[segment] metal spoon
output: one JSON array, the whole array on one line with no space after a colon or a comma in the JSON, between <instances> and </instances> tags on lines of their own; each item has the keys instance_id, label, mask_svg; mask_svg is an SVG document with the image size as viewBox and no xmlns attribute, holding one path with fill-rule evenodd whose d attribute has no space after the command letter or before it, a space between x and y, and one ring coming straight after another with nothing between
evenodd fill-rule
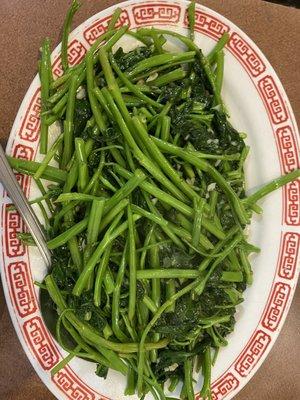
<instances>
[{"instance_id":1,"label":"metal spoon","mask_svg":"<svg viewBox=\"0 0 300 400\"><path fill-rule=\"evenodd\" d=\"M47 246L46 239L45 235L41 226L37 218L20 187L12 169L9 164L4 151L0 144L0 182L3 184L16 208L18 210L26 224L48 268L51 266L51 253Z\"/></svg>"}]
</instances>

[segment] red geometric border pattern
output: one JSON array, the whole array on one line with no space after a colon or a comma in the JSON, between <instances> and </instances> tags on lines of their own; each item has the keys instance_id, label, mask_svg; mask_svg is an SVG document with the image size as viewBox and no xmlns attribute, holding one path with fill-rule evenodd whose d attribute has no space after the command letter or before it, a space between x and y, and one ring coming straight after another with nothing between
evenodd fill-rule
<instances>
[{"instance_id":1,"label":"red geometric border pattern","mask_svg":"<svg viewBox=\"0 0 300 400\"><path fill-rule=\"evenodd\" d=\"M284 187L284 221L286 225L295 226L300 226L300 179L296 179L298 180L292 182L288 184Z\"/></svg>"},{"instance_id":2,"label":"red geometric border pattern","mask_svg":"<svg viewBox=\"0 0 300 400\"><path fill-rule=\"evenodd\" d=\"M70 66L73 66L80 63L84 57L87 51L86 47L83 44L83 43L76 39L74 39L69 43L68 48L68 61ZM60 77L63 73L63 71L61 62L61 58L60 56L55 59L55 60L52 65L52 69L53 73L56 77Z\"/></svg>"},{"instance_id":3,"label":"red geometric border pattern","mask_svg":"<svg viewBox=\"0 0 300 400\"><path fill-rule=\"evenodd\" d=\"M148 25L153 23L158 24L174 24L179 22L181 11L181 7L177 5L162 3L157 2L152 4L134 6L132 10L134 19L137 26L144 25L142 26Z\"/></svg>"},{"instance_id":4,"label":"red geometric border pattern","mask_svg":"<svg viewBox=\"0 0 300 400\"><path fill-rule=\"evenodd\" d=\"M59 360L59 354L40 317L36 316L23 323L23 331L29 346L42 368L49 371ZM30 299L36 300L30 289L27 264L20 262L15 262L8 265L7 274L13 296L12 300L19 316L23 318L35 312L36 304L30 304ZM32 99L22 122L19 137L29 145L18 144L13 147L13 155L22 159L32 160L34 156L34 150L29 142L36 142L38 137L38 120L37 115L40 105L38 88ZM249 343L234 364L235 371L242 377L246 377L265 353L271 341L271 336L259 328L254 333ZM261 324L272 333L276 330L279 325L291 294L291 286L282 282L275 282ZM257 86L260 92L272 122L275 126L288 121L288 116L286 106L272 77L268 75L260 79ZM145 25L154 23L175 23L179 21L181 10L180 6L156 3L136 6L134 17L137 25ZM236 33L232 33L228 47L244 66L252 77L257 78L265 71L265 65L250 45ZM295 275L299 245L299 234L288 232L283 235L278 268L278 276L285 279L292 280ZM70 399L82 400L95 398L95 393L73 374L71 368L67 367L51 379ZM299 165L294 133L289 125L276 129L276 138L283 170L287 172ZM196 11L196 30L216 39L229 30L228 26L213 16L206 13ZM239 379L230 371L223 375L212 387L214 400L220 400L236 389L239 385ZM288 218L284 219L286 224L298 225L300 188L297 184L288 188L285 202L291 202L286 206ZM69 45L69 65L74 65L80 62L86 53L86 47L75 38ZM7 244L7 236L9 229L14 230L19 228L20 221L14 216L10 224L3 220L4 224L4 239ZM6 246L4 255L13 258L26 253L26 248L20 252L12 241L13 254L9 255ZM53 67L54 75L59 76L63 73L59 56L54 62ZM24 189L28 186L22 175L18 174ZM94 39L90 36L86 39L88 43ZM93 24L85 33L92 32ZM109 22L106 18L98 22ZM185 27L187 24L187 17L185 17Z\"/></svg>"},{"instance_id":5,"label":"red geometric border pattern","mask_svg":"<svg viewBox=\"0 0 300 400\"><path fill-rule=\"evenodd\" d=\"M245 41L241 36L234 32L231 36L229 41L228 46L239 59L254 78L262 74L266 70L266 66L254 49L247 43Z\"/></svg>"},{"instance_id":6,"label":"red geometric border pattern","mask_svg":"<svg viewBox=\"0 0 300 400\"><path fill-rule=\"evenodd\" d=\"M28 186L29 180L29 176L18 173L16 173L15 176L20 186L25 194L27 193Z\"/></svg>"},{"instance_id":7,"label":"red geometric border pattern","mask_svg":"<svg viewBox=\"0 0 300 400\"><path fill-rule=\"evenodd\" d=\"M275 136L281 162L282 170L284 173L288 173L300 167L300 163L299 156L295 139L292 128L288 125L278 128L275 133Z\"/></svg>"},{"instance_id":8,"label":"red geometric border pattern","mask_svg":"<svg viewBox=\"0 0 300 400\"><path fill-rule=\"evenodd\" d=\"M222 377L214 383L211 389L212 395L212 400L221 400L223 399L233 391L238 388L240 382L239 381L236 376L233 375L233 373L229 372ZM195 397L195 400L203 400L199 392Z\"/></svg>"},{"instance_id":9,"label":"red geometric border pattern","mask_svg":"<svg viewBox=\"0 0 300 400\"><path fill-rule=\"evenodd\" d=\"M227 374L215 383L212 387L212 399L215 400L220 400L222 399L229 394L239 386L239 380L231 373L227 373Z\"/></svg>"},{"instance_id":10,"label":"red geometric border pattern","mask_svg":"<svg viewBox=\"0 0 300 400\"><path fill-rule=\"evenodd\" d=\"M222 399L229 394L239 386L239 381L236 376L235 377L232 373L228 373L225 375L212 386L212 399L215 400L220 400Z\"/></svg>"},{"instance_id":11,"label":"red geometric border pattern","mask_svg":"<svg viewBox=\"0 0 300 400\"><path fill-rule=\"evenodd\" d=\"M299 251L300 245L300 234L292 232L286 232L283 236L281 245L281 249L279 261L278 274L280 277L288 280L292 280L294 278L296 270Z\"/></svg>"},{"instance_id":12,"label":"red geometric border pattern","mask_svg":"<svg viewBox=\"0 0 300 400\"><path fill-rule=\"evenodd\" d=\"M27 161L33 160L34 154L34 150L32 146L30 144L30 146L22 144L18 144L14 147L13 152L13 157L20 158L18 159L29 160Z\"/></svg>"},{"instance_id":13,"label":"red geometric border pattern","mask_svg":"<svg viewBox=\"0 0 300 400\"><path fill-rule=\"evenodd\" d=\"M83 32L83 35L88 44L91 45L104 33L105 33L107 29L112 16L112 15L109 16L98 20ZM116 28L119 28L126 24L126 25L130 26L130 21L128 13L126 10L123 10L120 15L119 19L115 25Z\"/></svg>"},{"instance_id":14,"label":"red geometric border pattern","mask_svg":"<svg viewBox=\"0 0 300 400\"><path fill-rule=\"evenodd\" d=\"M13 258L22 256L25 254L26 248L19 238L17 238L17 234L24 232L24 228L25 226L23 220L17 210L10 210L11 204L6 204L4 208L4 218L5 228L4 233L5 251L7 258Z\"/></svg>"},{"instance_id":15,"label":"red geometric border pattern","mask_svg":"<svg viewBox=\"0 0 300 400\"><path fill-rule=\"evenodd\" d=\"M257 330L252 338L236 362L234 367L241 377L246 377L251 371L258 362L265 352L271 341L271 336L263 331L261 330Z\"/></svg>"},{"instance_id":16,"label":"red geometric border pattern","mask_svg":"<svg viewBox=\"0 0 300 400\"><path fill-rule=\"evenodd\" d=\"M262 96L264 102L267 108L269 114L274 124L279 124L287 121L288 117L287 110L276 84L275 83L273 77L268 75L261 79L258 83L258 88Z\"/></svg>"},{"instance_id":17,"label":"red geometric border pattern","mask_svg":"<svg viewBox=\"0 0 300 400\"><path fill-rule=\"evenodd\" d=\"M18 144L14 146L12 150L12 154L14 157L26 160L33 160L34 156L34 150L31 144L31 140L27 138L27 139L22 138L25 141L29 141L29 146L22 144ZM29 187L29 176L18 173L14 173L25 195L28 195ZM3 196L6 197L8 196L6 190L4 190ZM30 110L27 110L26 115L28 115L29 111ZM30 103L31 105L32 103L33 99Z\"/></svg>"},{"instance_id":18,"label":"red geometric border pattern","mask_svg":"<svg viewBox=\"0 0 300 400\"><path fill-rule=\"evenodd\" d=\"M10 284L10 290L12 294L13 301L19 316L23 318L32 314L37 311L37 304L32 283L32 279L30 273L27 263L21 261L15 262L9 264L7 268L7 273Z\"/></svg>"},{"instance_id":19,"label":"red geometric border pattern","mask_svg":"<svg viewBox=\"0 0 300 400\"><path fill-rule=\"evenodd\" d=\"M291 289L290 285L281 282L277 282L274 286L270 298L268 305L267 305L265 314L263 318L262 324L264 327L272 332L274 332L278 327L282 318L288 299L290 295Z\"/></svg>"},{"instance_id":20,"label":"red geometric border pattern","mask_svg":"<svg viewBox=\"0 0 300 400\"><path fill-rule=\"evenodd\" d=\"M80 400L92 400L96 399L96 395L88 387L83 384L83 382L78 379L75 374L74 375L69 367L65 367L65 368L54 375L51 379L55 384L64 394L68 396L69 399ZM97 400L102 400L102 397L98 398L97 396Z\"/></svg>"},{"instance_id":21,"label":"red geometric border pattern","mask_svg":"<svg viewBox=\"0 0 300 400\"><path fill-rule=\"evenodd\" d=\"M52 342L46 329L44 323L39 316L36 316L24 322L23 327L23 331L31 351L43 369L47 371L51 370L55 366L59 360L59 354L55 346Z\"/></svg>"},{"instance_id":22,"label":"red geometric border pattern","mask_svg":"<svg viewBox=\"0 0 300 400\"><path fill-rule=\"evenodd\" d=\"M40 92L40 88L38 88L33 96L21 125L19 133L20 138L30 142L34 142L39 138L40 120L41 103Z\"/></svg>"},{"instance_id":23,"label":"red geometric border pattern","mask_svg":"<svg viewBox=\"0 0 300 400\"><path fill-rule=\"evenodd\" d=\"M195 31L200 32L205 34L218 40L225 32L229 32L230 29L229 26L222 22L220 20L213 16L201 11L195 11ZM185 13L184 23L187 28L189 25L188 20L188 12Z\"/></svg>"},{"instance_id":24,"label":"red geometric border pattern","mask_svg":"<svg viewBox=\"0 0 300 400\"><path fill-rule=\"evenodd\" d=\"M28 175L24 175L19 173L15 173L15 176L18 182L18 183L22 189L25 194L26 196L29 188L28 186L29 178L29 176ZM3 197L9 197L7 192L8 191L4 190L3 195Z\"/></svg>"},{"instance_id":25,"label":"red geometric border pattern","mask_svg":"<svg viewBox=\"0 0 300 400\"><path fill-rule=\"evenodd\" d=\"M300 167L300 163L299 154L294 134L291 126L285 124L285 126L278 128L275 133L276 143L280 159L282 173L288 173ZM283 217L286 224L296 226L300 225L300 179L289 184L284 187L284 208Z\"/></svg>"}]
</instances>

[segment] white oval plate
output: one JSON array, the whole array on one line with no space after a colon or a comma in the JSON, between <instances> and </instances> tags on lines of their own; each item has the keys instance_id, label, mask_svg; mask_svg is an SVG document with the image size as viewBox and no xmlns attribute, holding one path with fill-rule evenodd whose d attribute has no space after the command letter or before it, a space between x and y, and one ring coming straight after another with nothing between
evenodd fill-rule
<instances>
[{"instance_id":1,"label":"white oval plate","mask_svg":"<svg viewBox=\"0 0 300 400\"><path fill-rule=\"evenodd\" d=\"M261 253L253 258L254 284L245 291L245 302L238 308L236 330L228 337L229 345L221 351L217 363L213 369L212 390L214 400L232 399L250 379L262 363L275 341L286 317L296 285L299 270L297 262L300 238L300 184L299 180L272 194L263 203L264 213L262 218L255 218L251 226L250 241L261 248ZM276 74L266 58L246 34L224 17L205 7L196 5L196 41L206 54L225 31L231 35L225 51L225 71L223 96L230 112L233 125L240 131L247 132L251 151L246 170L248 186L250 192L265 182L299 167L298 143L299 137L293 112L283 88ZM29 359L41 379L58 399L91 400L109 399L118 400L123 399L125 379L117 373L110 372L106 381L94 375L94 364L78 359L73 359L69 365L52 377L49 372L66 354L49 334L41 317L38 300L39 289L33 285L33 280L42 280L47 271L36 249L25 247L16 237L16 233L23 231L24 225L17 212L8 210L10 200L4 190L0 188L2 238L1 243L3 259L1 273L7 304L16 332ZM123 9L118 25L128 24L132 28L147 26L165 27L183 33L187 33L186 1L153 1L126 1L118 5ZM7 153L28 160L36 159L39 139L40 83L37 76L33 81L21 105L8 140ZM116 6L113 6L93 16L72 32L69 45L69 61L72 66L81 61L90 45L103 33ZM18 173L19 181L28 197L34 197L36 189L29 178ZM60 76L62 72L59 56L60 46L52 53L54 76ZM134 40L128 37L121 44L128 50L136 45ZM173 49L179 43L172 42Z\"/></svg>"}]
</instances>

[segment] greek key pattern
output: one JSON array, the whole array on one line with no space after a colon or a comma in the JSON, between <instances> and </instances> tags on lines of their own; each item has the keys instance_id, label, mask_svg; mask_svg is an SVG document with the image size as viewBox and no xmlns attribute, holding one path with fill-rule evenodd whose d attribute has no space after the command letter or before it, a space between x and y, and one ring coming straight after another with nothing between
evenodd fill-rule
<instances>
[{"instance_id":1,"label":"greek key pattern","mask_svg":"<svg viewBox=\"0 0 300 400\"><path fill-rule=\"evenodd\" d=\"M38 139L40 126L40 113L41 107L40 88L38 88L35 93L30 103L23 120L21 126L19 133L20 138L30 142L34 142Z\"/></svg>"},{"instance_id":2,"label":"greek key pattern","mask_svg":"<svg viewBox=\"0 0 300 400\"><path fill-rule=\"evenodd\" d=\"M47 371L51 369L56 365L59 360L59 355L56 348L52 343L48 333L40 317L36 316L26 321L23 325L23 330L25 337L32 352L39 363L43 369Z\"/></svg>"},{"instance_id":3,"label":"greek key pattern","mask_svg":"<svg viewBox=\"0 0 300 400\"><path fill-rule=\"evenodd\" d=\"M296 141L291 127L287 125L276 130L275 135L277 147L280 159L281 167L283 173L288 173L300 167L300 162ZM300 180L298 180L290 183L284 187L284 222L288 225L300 225Z\"/></svg>"},{"instance_id":4,"label":"greek key pattern","mask_svg":"<svg viewBox=\"0 0 300 400\"><path fill-rule=\"evenodd\" d=\"M234 32L231 36L228 46L242 63L253 77L257 77L267 69L265 65L259 56L255 51L249 44L245 42L241 36Z\"/></svg>"},{"instance_id":5,"label":"greek key pattern","mask_svg":"<svg viewBox=\"0 0 300 400\"><path fill-rule=\"evenodd\" d=\"M286 107L281 96L277 86L276 85L271 75L267 75L258 82L258 88L262 96L264 102L267 108L269 114L274 124L279 124L287 121L288 117Z\"/></svg>"},{"instance_id":6,"label":"greek key pattern","mask_svg":"<svg viewBox=\"0 0 300 400\"><path fill-rule=\"evenodd\" d=\"M153 23L156 24L165 24L163 23L171 24L178 23L180 18L181 11L181 7L177 5L161 3L152 3L154 4L140 5L134 6L132 10L134 20L137 26L142 25L148 25Z\"/></svg>"},{"instance_id":7,"label":"greek key pattern","mask_svg":"<svg viewBox=\"0 0 300 400\"><path fill-rule=\"evenodd\" d=\"M29 180L29 176L18 173L15 173L15 176L20 186L25 194L27 194L29 188L28 185ZM6 190L4 190L3 193L3 197L9 197L9 196Z\"/></svg>"},{"instance_id":8,"label":"greek key pattern","mask_svg":"<svg viewBox=\"0 0 300 400\"><path fill-rule=\"evenodd\" d=\"M261 330L257 330L255 334L246 348L235 364L235 369L241 377L246 377L251 371L255 366L261 358L265 352L271 341L271 336Z\"/></svg>"},{"instance_id":9,"label":"greek key pattern","mask_svg":"<svg viewBox=\"0 0 300 400\"><path fill-rule=\"evenodd\" d=\"M295 181L291 182L284 187L284 220L285 224L289 225L298 226L300 225L300 178Z\"/></svg>"},{"instance_id":10,"label":"greek key pattern","mask_svg":"<svg viewBox=\"0 0 300 400\"><path fill-rule=\"evenodd\" d=\"M52 380L61 391L68 396L69 399L76 400L93 400L96 398L94 393L88 388L81 381L80 382L67 366L64 369L55 374L52 378ZM101 398L97 400L101 400Z\"/></svg>"},{"instance_id":11,"label":"greek key pattern","mask_svg":"<svg viewBox=\"0 0 300 400\"><path fill-rule=\"evenodd\" d=\"M68 46L68 61L70 66L73 66L81 62L85 55L87 50L83 44L79 40L75 39L73 40L72 40ZM56 77L60 77L63 73L63 71L61 61L61 56L57 57L52 66L52 69L53 73Z\"/></svg>"},{"instance_id":12,"label":"greek key pattern","mask_svg":"<svg viewBox=\"0 0 300 400\"><path fill-rule=\"evenodd\" d=\"M14 148L13 152L13 156L20 159L27 160L32 160L34 155L34 149L30 146L25 145L21 144L17 144Z\"/></svg>"},{"instance_id":13,"label":"greek key pattern","mask_svg":"<svg viewBox=\"0 0 300 400\"><path fill-rule=\"evenodd\" d=\"M265 314L263 318L262 325L267 329L273 332L277 329L282 318L288 299L290 295L291 289L290 285L281 282L277 282L274 286Z\"/></svg>"},{"instance_id":14,"label":"greek key pattern","mask_svg":"<svg viewBox=\"0 0 300 400\"><path fill-rule=\"evenodd\" d=\"M276 140L281 162L281 164L284 174L292 171L295 169L299 168L300 164L299 159L296 142L293 133L291 126L286 126L277 129L275 133Z\"/></svg>"},{"instance_id":15,"label":"greek key pattern","mask_svg":"<svg viewBox=\"0 0 300 400\"><path fill-rule=\"evenodd\" d=\"M279 262L278 275L283 278L290 280L294 278L297 265L300 243L300 234L288 232L283 235L280 257Z\"/></svg>"},{"instance_id":16,"label":"greek key pattern","mask_svg":"<svg viewBox=\"0 0 300 400\"><path fill-rule=\"evenodd\" d=\"M196 11L195 14L195 31L203 33L208 35L214 38L219 39L225 32L229 32L230 29L228 25L225 24L218 19L212 16L201 11ZM184 22L185 26L187 27L189 26L188 19L188 14L186 11Z\"/></svg>"},{"instance_id":17,"label":"greek key pattern","mask_svg":"<svg viewBox=\"0 0 300 400\"><path fill-rule=\"evenodd\" d=\"M28 175L24 175L19 173L16 173L15 176L19 184L23 191L24 192L26 192L27 191L29 178Z\"/></svg>"},{"instance_id":18,"label":"greek key pattern","mask_svg":"<svg viewBox=\"0 0 300 400\"><path fill-rule=\"evenodd\" d=\"M215 400L219 400L223 399L230 393L236 389L239 385L239 381L232 373L228 373L218 381L212 386L212 399Z\"/></svg>"},{"instance_id":19,"label":"greek key pattern","mask_svg":"<svg viewBox=\"0 0 300 400\"><path fill-rule=\"evenodd\" d=\"M91 45L104 33L105 33L107 29L112 16L112 15L105 18L98 20L92 25L87 29L84 31L83 35L88 44ZM117 28L119 28L126 24L126 25L130 26L130 21L128 13L126 10L123 10L115 26Z\"/></svg>"},{"instance_id":20,"label":"greek key pattern","mask_svg":"<svg viewBox=\"0 0 300 400\"><path fill-rule=\"evenodd\" d=\"M13 262L8 265L7 270L8 279L10 286L11 291L14 304L19 316L22 318L32 314L37 310L37 306L31 279L29 270L28 265L24 262Z\"/></svg>"},{"instance_id":21,"label":"greek key pattern","mask_svg":"<svg viewBox=\"0 0 300 400\"><path fill-rule=\"evenodd\" d=\"M5 227L4 231L5 251L7 257L12 258L25 255L26 248L22 242L17 238L17 234L24 231L24 223L19 213L15 210L10 210L11 204L6 204L4 208L4 219L5 223L4 227Z\"/></svg>"},{"instance_id":22,"label":"greek key pattern","mask_svg":"<svg viewBox=\"0 0 300 400\"><path fill-rule=\"evenodd\" d=\"M32 160L34 156L34 150L31 146L27 146L22 144L18 144L14 146L13 151L13 155L14 157L26 160ZM29 176L18 173L15 173L16 178L25 195L28 195L29 187ZM8 191L4 190L3 195L5 197L9 197L7 192Z\"/></svg>"}]
</instances>

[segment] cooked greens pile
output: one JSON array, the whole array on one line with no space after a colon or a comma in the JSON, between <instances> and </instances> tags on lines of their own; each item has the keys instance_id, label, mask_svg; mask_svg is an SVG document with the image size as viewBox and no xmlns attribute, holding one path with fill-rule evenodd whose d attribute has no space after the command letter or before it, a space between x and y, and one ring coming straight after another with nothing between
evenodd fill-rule
<instances>
[{"instance_id":1,"label":"cooked greens pile","mask_svg":"<svg viewBox=\"0 0 300 400\"><path fill-rule=\"evenodd\" d=\"M211 369L220 348L227 345L226 336L234 330L236 308L243 300L243 291L253 282L249 254L260 250L248 243L244 228L250 223L253 212L261 213L257 201L270 192L299 177L299 169L277 179L250 196L246 197L244 167L249 150L244 141L245 134L238 132L231 124L221 94L224 65L223 49L229 39L226 33L206 57L193 41L194 3L189 6L190 33L188 38L172 31L144 27L134 32L125 27L114 29L121 10L115 11L108 29L92 46L81 63L73 68L68 65L67 46L72 17L79 6L74 0L68 13L64 27L62 54L63 75L56 80L52 78L49 40L44 40L39 67L42 103L40 152L46 155L41 163L9 158L11 164L16 170L32 175L41 191L41 196L31 202L39 204L44 216L49 248L53 251L52 267L41 286L42 293L48 293L52 309L57 313L55 337L69 355L53 369L54 374L73 357L78 356L96 363L96 374L105 378L110 367L127 377L126 395L137 393L142 400L149 391L157 399L166 399L165 391L173 391L182 382L180 399L194 400L194 383L200 370L204 378L201 394L203 399L210 398ZM133 36L140 43L133 51L125 52L116 43L125 35ZM169 36L185 44L186 51L171 53L165 50ZM52 146L48 145L48 127L55 122L60 124L62 132ZM30 244L30 238L26 234L21 238ZM57 167L48 165L54 160Z\"/></svg>"}]
</instances>

